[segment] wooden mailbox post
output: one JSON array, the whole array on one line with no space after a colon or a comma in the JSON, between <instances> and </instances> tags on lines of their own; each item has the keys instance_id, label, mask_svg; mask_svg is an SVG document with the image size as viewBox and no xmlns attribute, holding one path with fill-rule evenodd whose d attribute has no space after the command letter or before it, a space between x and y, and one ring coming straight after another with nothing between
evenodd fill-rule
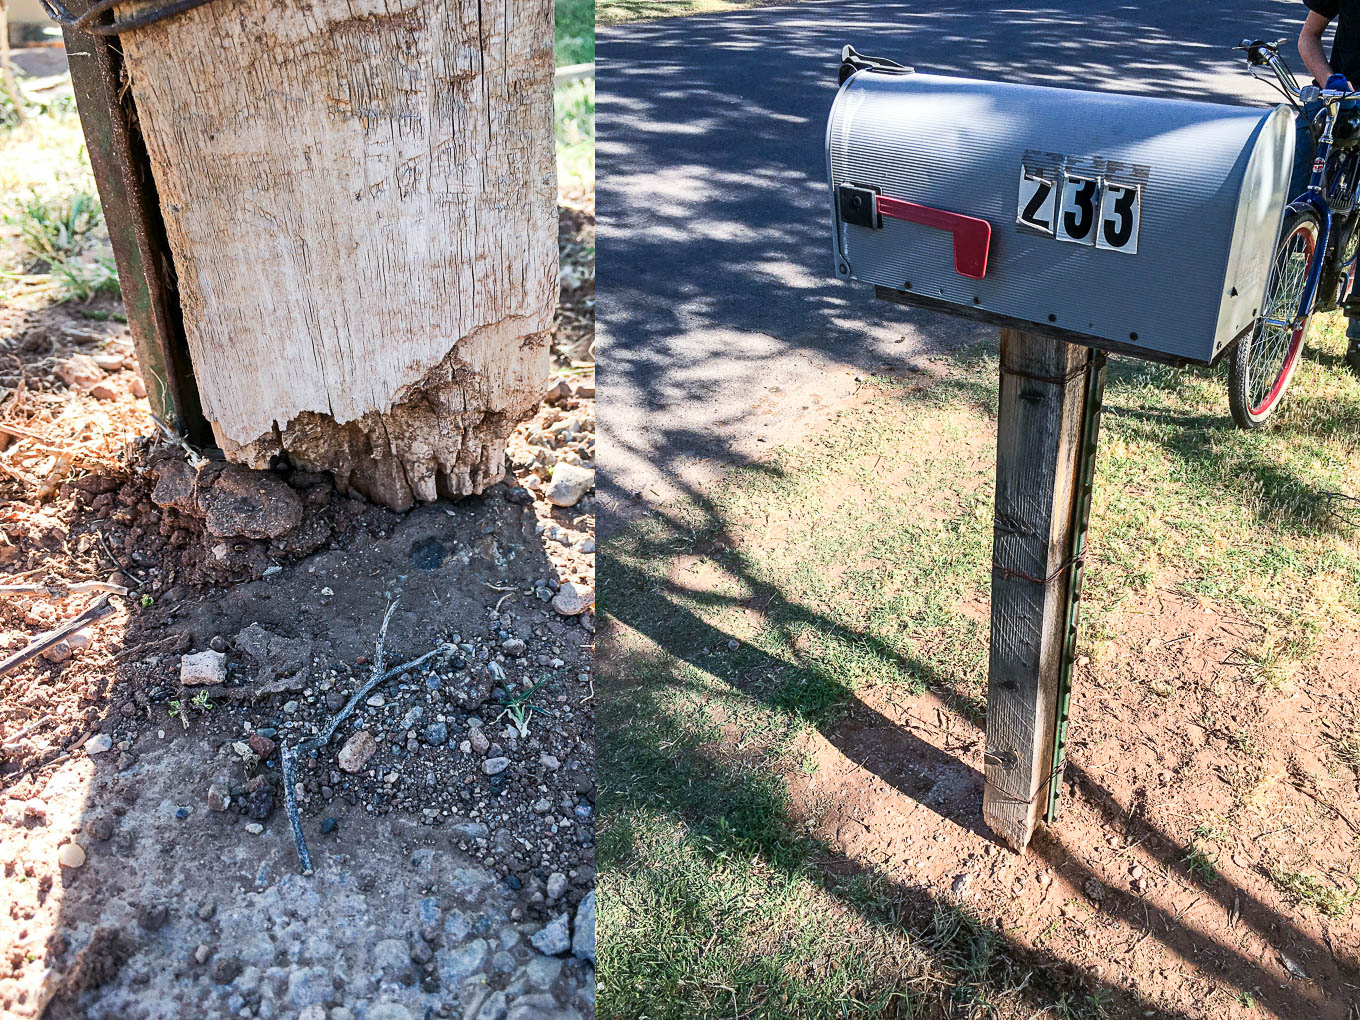
<instances>
[{"instance_id":1,"label":"wooden mailbox post","mask_svg":"<svg viewBox=\"0 0 1360 1020\"><path fill-rule=\"evenodd\" d=\"M1038 334L1003 328L1002 334L985 766L984 816L990 827L1016 849L1025 848L1040 816L1054 817L1063 762L1087 528L1104 377L1105 353Z\"/></svg>"},{"instance_id":2,"label":"wooden mailbox post","mask_svg":"<svg viewBox=\"0 0 1360 1020\"><path fill-rule=\"evenodd\" d=\"M1064 759L1085 552L1105 377L1106 353L1059 336L1017 326L1002 325L995 499L983 817L994 832L1017 850L1025 849L1040 819L1055 820ZM879 298L905 304L920 303L907 295L879 288ZM971 312L968 317L996 321L995 317Z\"/></svg>"},{"instance_id":3,"label":"wooden mailbox post","mask_svg":"<svg viewBox=\"0 0 1360 1020\"><path fill-rule=\"evenodd\" d=\"M1027 846L1040 818L1055 819L1061 783L1084 559L1107 350L1174 364L1209 364L1257 325L1284 206L1295 137L1291 112L946 78L874 61L847 50L826 136L836 275L873 284L879 298L1001 326L1000 383L983 815L996 834L1019 851ZM1196 244L1185 244L1186 224L1194 224Z\"/></svg>"},{"instance_id":4,"label":"wooden mailbox post","mask_svg":"<svg viewBox=\"0 0 1360 1020\"><path fill-rule=\"evenodd\" d=\"M549 371L549 337L558 292L553 113L553 9L550 0L486 6L464 0L320 0L304 5L257 0L173 0L117 6L125 30L110 44L109 4L73 0L65 24L79 103L154 408L189 428L198 408L227 457L260 468L282 455L304 469L332 472L338 485L392 507L479 492L502 477L507 435L541 398Z\"/></svg>"}]
</instances>

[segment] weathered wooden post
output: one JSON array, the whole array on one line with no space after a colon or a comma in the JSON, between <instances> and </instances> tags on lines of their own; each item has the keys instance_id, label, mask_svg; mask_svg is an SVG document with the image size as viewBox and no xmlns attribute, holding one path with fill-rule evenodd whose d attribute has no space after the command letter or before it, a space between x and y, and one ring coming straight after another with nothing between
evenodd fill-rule
<instances>
[{"instance_id":1,"label":"weathered wooden post","mask_svg":"<svg viewBox=\"0 0 1360 1020\"><path fill-rule=\"evenodd\" d=\"M1291 111L1221 106L937 77L846 52L827 137L837 276L874 284L877 297L1001 326L1002 337L983 814L990 827L1017 851L1026 848L1041 816L1054 820L1060 791L1106 350L1176 364L1209 364L1258 323L1293 154ZM1185 244L1187 224L1194 225L1195 245Z\"/></svg>"},{"instance_id":2,"label":"weathered wooden post","mask_svg":"<svg viewBox=\"0 0 1360 1020\"><path fill-rule=\"evenodd\" d=\"M462 0L320 0L303 6L258 0L197 0L191 3L131 5L118 46L172 265L179 311L204 414L227 457L261 468L282 454L303 468L333 472L339 485L401 510L415 501L477 493L503 476L505 438L541 396L548 372L548 340L557 287L554 138L552 125L553 9L549 0L487 6Z\"/></svg>"},{"instance_id":3,"label":"weathered wooden post","mask_svg":"<svg viewBox=\"0 0 1360 1020\"><path fill-rule=\"evenodd\" d=\"M1017 849L1025 848L1041 814L1053 817L1062 768L1071 674L1075 651L1085 532L1088 524L1105 363L1104 353L1039 334L1002 329L991 609L992 618L986 729L984 816L991 828Z\"/></svg>"}]
</instances>

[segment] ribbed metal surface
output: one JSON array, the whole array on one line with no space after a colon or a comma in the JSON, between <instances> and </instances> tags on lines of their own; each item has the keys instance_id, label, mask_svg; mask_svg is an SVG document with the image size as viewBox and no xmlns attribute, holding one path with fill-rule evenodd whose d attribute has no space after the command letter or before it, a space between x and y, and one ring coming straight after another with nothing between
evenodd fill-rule
<instances>
[{"instance_id":1,"label":"ribbed metal surface","mask_svg":"<svg viewBox=\"0 0 1360 1020\"><path fill-rule=\"evenodd\" d=\"M1251 323L1259 304L1283 210L1295 140L1288 108L1262 109L967 80L922 74L899 75L859 72L844 85L831 112L827 141L838 272L842 276L1060 328L1186 360L1206 362ZM1108 168L1109 179L1142 183L1141 222L1137 255L1072 244L1017 228L1018 190L1022 163ZM950 233L891 219L878 230L841 223L835 211L836 187L843 183L878 187L884 195L987 219L993 227L987 278L972 281L955 273Z\"/></svg>"}]
</instances>

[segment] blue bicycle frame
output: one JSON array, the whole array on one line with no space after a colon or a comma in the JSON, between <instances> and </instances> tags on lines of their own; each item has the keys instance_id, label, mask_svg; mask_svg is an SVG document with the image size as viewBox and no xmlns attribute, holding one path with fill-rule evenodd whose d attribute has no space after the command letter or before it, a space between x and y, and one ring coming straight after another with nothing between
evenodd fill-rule
<instances>
[{"instance_id":1,"label":"blue bicycle frame","mask_svg":"<svg viewBox=\"0 0 1360 1020\"><path fill-rule=\"evenodd\" d=\"M1317 241L1318 255L1312 261L1295 321L1311 314L1315 307L1319 287L1326 269L1337 216L1327 193L1328 171L1333 152L1335 126L1343 103L1353 102L1357 93L1319 90L1311 102L1305 102L1299 115L1313 123L1325 110L1324 127L1315 152L1308 183L1304 191L1292 200L1286 210L1286 216L1312 209L1317 214L1321 227ZM1356 258L1353 254L1350 260L1337 266L1342 285L1338 287L1339 303L1344 302L1354 281ZM1270 324L1287 328L1293 324L1267 320Z\"/></svg>"},{"instance_id":2,"label":"blue bicycle frame","mask_svg":"<svg viewBox=\"0 0 1360 1020\"><path fill-rule=\"evenodd\" d=\"M1355 279L1356 256L1340 263L1346 252L1333 252L1333 241L1339 220L1354 214L1357 171L1357 156L1352 146L1338 152L1334 135L1340 114L1353 112L1359 92L1321 89L1313 85L1303 89L1277 52L1280 44L1245 41L1239 47L1247 52L1253 75L1277 87L1298 113L1300 121L1300 144L1313 141L1313 126L1320 120L1324 121L1305 188L1288 205L1285 216L1312 210L1320 223L1316 254L1309 271L1294 324L1267 318L1267 324L1288 329L1318 309L1319 289L1330 268L1335 274L1336 294L1327 296L1328 305L1345 303ZM1255 73L1258 68L1270 68L1274 82Z\"/></svg>"}]
</instances>

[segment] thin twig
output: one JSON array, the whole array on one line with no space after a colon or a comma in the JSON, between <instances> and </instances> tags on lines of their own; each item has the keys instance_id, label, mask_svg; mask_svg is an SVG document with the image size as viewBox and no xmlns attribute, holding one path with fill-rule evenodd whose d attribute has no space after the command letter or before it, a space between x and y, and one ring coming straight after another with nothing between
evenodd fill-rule
<instances>
[{"instance_id":1,"label":"thin twig","mask_svg":"<svg viewBox=\"0 0 1360 1020\"><path fill-rule=\"evenodd\" d=\"M20 749L19 741L31 734L44 725L55 721L55 717L49 713L44 715L23 727L4 743L0 745L0 749L7 753L12 753Z\"/></svg>"},{"instance_id":2,"label":"thin twig","mask_svg":"<svg viewBox=\"0 0 1360 1020\"><path fill-rule=\"evenodd\" d=\"M23 649L0 663L0 675L8 672L56 644L69 635L115 611L115 607L110 603L108 594L103 594L93 605L77 616L58 627L35 638Z\"/></svg>"},{"instance_id":3,"label":"thin twig","mask_svg":"<svg viewBox=\"0 0 1360 1020\"><path fill-rule=\"evenodd\" d=\"M134 569L130 567L123 567L119 560L110 547L106 538L102 532L95 532L98 538L102 547L116 568L121 571L132 576L136 580L140 583L145 583L145 578Z\"/></svg>"},{"instance_id":4,"label":"thin twig","mask_svg":"<svg viewBox=\"0 0 1360 1020\"><path fill-rule=\"evenodd\" d=\"M362 699L383 682L417 667L437 655L450 653L456 650L452 644L443 643L415 659L382 673L382 667L385 657L385 643L387 627L397 604L395 600L387 610L380 633L373 672L369 680L355 692L343 708L329 720L325 728L309 739L294 745L284 745L281 750L281 765L286 803L290 824L303 875L312 875L314 869L301 826L296 794L295 774L299 758L318 750L330 741L339 725L350 716Z\"/></svg>"},{"instance_id":5,"label":"thin twig","mask_svg":"<svg viewBox=\"0 0 1360 1020\"><path fill-rule=\"evenodd\" d=\"M0 597L11 595L44 595L56 599L64 598L71 594L101 592L105 592L122 595L128 595L128 589L123 586L97 581L88 581L69 585L58 582L47 584L10 584L0 585Z\"/></svg>"}]
</instances>

